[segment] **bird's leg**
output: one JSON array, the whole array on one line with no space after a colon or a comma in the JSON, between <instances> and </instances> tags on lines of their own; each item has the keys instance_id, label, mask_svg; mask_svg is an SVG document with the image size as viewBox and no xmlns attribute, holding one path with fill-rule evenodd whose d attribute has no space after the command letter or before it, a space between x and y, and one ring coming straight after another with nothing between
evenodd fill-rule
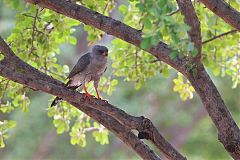
<instances>
[{"instance_id":1,"label":"bird's leg","mask_svg":"<svg viewBox=\"0 0 240 160\"><path fill-rule=\"evenodd\" d=\"M98 90L96 87L94 87L96 91L97 97L98 99L102 100L105 104L109 102L108 101L100 98Z\"/></svg>"},{"instance_id":2,"label":"bird's leg","mask_svg":"<svg viewBox=\"0 0 240 160\"><path fill-rule=\"evenodd\" d=\"M85 92L84 100L85 98L85 101L87 97L88 98L88 102L89 100L90 102L91 96L88 92L84 83L83 88Z\"/></svg>"},{"instance_id":3,"label":"bird's leg","mask_svg":"<svg viewBox=\"0 0 240 160\"><path fill-rule=\"evenodd\" d=\"M101 99L98 92L97 88L95 88L98 100L99 99Z\"/></svg>"}]
</instances>

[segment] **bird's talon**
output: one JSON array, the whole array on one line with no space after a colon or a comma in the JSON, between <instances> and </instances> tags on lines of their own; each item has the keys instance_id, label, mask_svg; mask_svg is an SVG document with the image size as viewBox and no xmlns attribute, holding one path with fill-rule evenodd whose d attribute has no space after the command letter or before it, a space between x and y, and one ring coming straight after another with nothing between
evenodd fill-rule
<instances>
[{"instance_id":1,"label":"bird's talon","mask_svg":"<svg viewBox=\"0 0 240 160\"><path fill-rule=\"evenodd\" d=\"M108 101L104 99L99 98L101 101L102 105L108 104Z\"/></svg>"},{"instance_id":2,"label":"bird's talon","mask_svg":"<svg viewBox=\"0 0 240 160\"><path fill-rule=\"evenodd\" d=\"M91 95L87 93L85 93L84 98L85 102L90 103L92 102L91 97Z\"/></svg>"}]
</instances>

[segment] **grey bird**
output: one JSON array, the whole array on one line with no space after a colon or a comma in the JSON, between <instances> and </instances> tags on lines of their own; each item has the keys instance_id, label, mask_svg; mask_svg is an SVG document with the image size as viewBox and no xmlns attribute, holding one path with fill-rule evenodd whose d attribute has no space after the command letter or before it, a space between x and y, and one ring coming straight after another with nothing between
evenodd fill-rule
<instances>
[{"instance_id":1,"label":"grey bird","mask_svg":"<svg viewBox=\"0 0 240 160\"><path fill-rule=\"evenodd\" d=\"M93 51L85 54L81 57L80 58L67 77L69 80L65 85L66 87L74 90L81 86L83 86L83 90L85 91L85 100L87 97L89 100L91 95L88 92L86 87L85 84L91 81L94 81L94 87L96 91L97 97L99 100L100 98L98 90L98 85L101 77L106 70L108 68L107 67L108 47L97 45L95 45L92 50ZM54 106L58 104L62 99L63 98L57 97L56 97L50 106Z\"/></svg>"}]
</instances>

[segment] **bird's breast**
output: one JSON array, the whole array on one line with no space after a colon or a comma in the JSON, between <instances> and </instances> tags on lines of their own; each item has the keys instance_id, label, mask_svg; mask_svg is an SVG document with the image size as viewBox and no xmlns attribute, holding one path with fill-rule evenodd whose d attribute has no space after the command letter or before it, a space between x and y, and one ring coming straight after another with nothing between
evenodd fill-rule
<instances>
[{"instance_id":1,"label":"bird's breast","mask_svg":"<svg viewBox=\"0 0 240 160\"><path fill-rule=\"evenodd\" d=\"M94 74L100 74L104 72L107 65L107 59L104 59L101 61L94 59L90 65L89 66L89 70Z\"/></svg>"}]
</instances>

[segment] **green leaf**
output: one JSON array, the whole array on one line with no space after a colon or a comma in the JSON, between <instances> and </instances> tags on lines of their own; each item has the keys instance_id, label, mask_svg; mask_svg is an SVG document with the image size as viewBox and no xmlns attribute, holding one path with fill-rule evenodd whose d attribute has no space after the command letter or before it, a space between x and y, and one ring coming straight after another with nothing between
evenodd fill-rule
<instances>
[{"instance_id":1,"label":"green leaf","mask_svg":"<svg viewBox=\"0 0 240 160\"><path fill-rule=\"evenodd\" d=\"M143 49L146 49L150 46L151 38L147 37L148 38L144 38L142 39L140 47Z\"/></svg>"},{"instance_id":2,"label":"green leaf","mask_svg":"<svg viewBox=\"0 0 240 160\"><path fill-rule=\"evenodd\" d=\"M152 24L150 20L148 18L144 18L143 20L144 26L146 29L151 29L152 28Z\"/></svg>"},{"instance_id":3,"label":"green leaf","mask_svg":"<svg viewBox=\"0 0 240 160\"><path fill-rule=\"evenodd\" d=\"M67 65L63 65L63 69L64 73L69 73L69 67Z\"/></svg>"},{"instance_id":4,"label":"green leaf","mask_svg":"<svg viewBox=\"0 0 240 160\"><path fill-rule=\"evenodd\" d=\"M4 148L5 146L4 139L3 141L3 136L0 136L0 148Z\"/></svg>"},{"instance_id":5,"label":"green leaf","mask_svg":"<svg viewBox=\"0 0 240 160\"><path fill-rule=\"evenodd\" d=\"M144 4L140 3L136 4L136 7L139 8L140 11L143 12L145 7L144 8Z\"/></svg>"},{"instance_id":6,"label":"green leaf","mask_svg":"<svg viewBox=\"0 0 240 160\"><path fill-rule=\"evenodd\" d=\"M174 51L171 51L170 55L169 55L171 59L175 60L177 57L177 51L173 50Z\"/></svg>"},{"instance_id":7,"label":"green leaf","mask_svg":"<svg viewBox=\"0 0 240 160\"><path fill-rule=\"evenodd\" d=\"M76 37L72 36L69 36L68 39L69 43L73 45L76 45L77 41Z\"/></svg>"},{"instance_id":8,"label":"green leaf","mask_svg":"<svg viewBox=\"0 0 240 160\"><path fill-rule=\"evenodd\" d=\"M194 44L191 42L187 44L187 51L191 53L194 49Z\"/></svg>"},{"instance_id":9,"label":"green leaf","mask_svg":"<svg viewBox=\"0 0 240 160\"><path fill-rule=\"evenodd\" d=\"M194 49L191 53L193 57L196 57L198 54L198 52L196 48L194 48Z\"/></svg>"},{"instance_id":10,"label":"green leaf","mask_svg":"<svg viewBox=\"0 0 240 160\"><path fill-rule=\"evenodd\" d=\"M10 120L10 122L9 120L7 124L8 128L12 128L16 126L16 122L12 120Z\"/></svg>"},{"instance_id":11,"label":"green leaf","mask_svg":"<svg viewBox=\"0 0 240 160\"><path fill-rule=\"evenodd\" d=\"M118 84L118 80L114 79L113 79L111 83L112 83L113 87L114 86Z\"/></svg>"},{"instance_id":12,"label":"green leaf","mask_svg":"<svg viewBox=\"0 0 240 160\"><path fill-rule=\"evenodd\" d=\"M118 8L119 12L123 14L127 13L128 9L126 5L121 4Z\"/></svg>"}]
</instances>

